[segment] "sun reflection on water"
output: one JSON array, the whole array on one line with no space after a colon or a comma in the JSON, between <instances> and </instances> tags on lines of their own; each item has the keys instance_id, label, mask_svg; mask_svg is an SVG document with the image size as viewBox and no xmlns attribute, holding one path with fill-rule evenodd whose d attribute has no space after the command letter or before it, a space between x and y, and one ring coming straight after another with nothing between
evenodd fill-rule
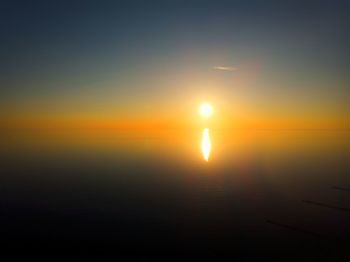
<instances>
[{"instance_id":1,"label":"sun reflection on water","mask_svg":"<svg viewBox=\"0 0 350 262\"><path fill-rule=\"evenodd\" d=\"M202 135L202 140L201 144L202 154L205 161L208 161L209 159L210 154L211 150L211 141L209 133L209 129L204 127Z\"/></svg>"}]
</instances>

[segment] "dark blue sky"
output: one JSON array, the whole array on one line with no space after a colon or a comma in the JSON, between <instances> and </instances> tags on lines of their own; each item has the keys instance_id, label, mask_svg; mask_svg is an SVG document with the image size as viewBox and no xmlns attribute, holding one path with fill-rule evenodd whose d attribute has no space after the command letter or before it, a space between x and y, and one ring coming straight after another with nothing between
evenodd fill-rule
<instances>
[{"instance_id":1,"label":"dark blue sky","mask_svg":"<svg viewBox=\"0 0 350 262\"><path fill-rule=\"evenodd\" d=\"M100 104L104 101L115 104L129 102L155 101L169 97L176 97L177 92L188 93L202 92L212 95L216 92L245 99L250 96L258 104L270 103L271 99L284 100L290 95L302 104L313 99L318 106L341 106L337 110L343 110L350 96L348 91L349 79L349 21L350 1L191 1L2 1L1 14L1 93L3 104L15 107L16 103L29 105L36 104L38 108L44 110L44 105L39 104L41 99L52 100L52 103L71 105L69 101L83 99L85 104ZM251 68L255 64L260 68L257 83L246 85L246 91L234 91L235 82L230 75L218 76L213 66L231 66L241 68ZM203 87L189 91L187 86L204 81L211 83L216 87ZM91 106L90 111L96 110L96 106ZM174 81L182 84L174 87ZM60 110L58 104L54 110ZM85 105L80 110L87 110ZM139 94L145 94L141 99Z\"/></svg>"}]
</instances>

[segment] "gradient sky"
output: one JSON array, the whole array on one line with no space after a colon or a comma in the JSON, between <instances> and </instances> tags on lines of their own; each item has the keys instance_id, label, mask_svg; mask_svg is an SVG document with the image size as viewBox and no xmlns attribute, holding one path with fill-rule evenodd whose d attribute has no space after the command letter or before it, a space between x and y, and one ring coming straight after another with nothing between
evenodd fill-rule
<instances>
[{"instance_id":1,"label":"gradient sky","mask_svg":"<svg viewBox=\"0 0 350 262\"><path fill-rule=\"evenodd\" d=\"M84 123L89 125L134 126L187 126L196 121L198 103L208 100L214 104L217 124L230 127L350 128L349 49L350 45L349 28L350 1L188 1L9 1L2 4L1 11L0 86L1 118L23 126L53 124L58 125Z\"/></svg>"}]
</instances>

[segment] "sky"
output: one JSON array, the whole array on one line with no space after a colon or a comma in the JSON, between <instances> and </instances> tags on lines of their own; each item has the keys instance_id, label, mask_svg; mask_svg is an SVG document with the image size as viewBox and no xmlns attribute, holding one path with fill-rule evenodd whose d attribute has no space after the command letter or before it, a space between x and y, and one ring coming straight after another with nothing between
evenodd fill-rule
<instances>
[{"instance_id":1,"label":"sky","mask_svg":"<svg viewBox=\"0 0 350 262\"><path fill-rule=\"evenodd\" d=\"M350 128L349 48L350 44L348 11L350 6L349 1L219 1L46 1L15 1L2 1L1 7L0 82L0 115L3 125L14 127L65 127L166 128L192 127L199 124L198 107L201 102L207 101L213 104L215 111L212 126L230 128Z\"/></svg>"}]
</instances>

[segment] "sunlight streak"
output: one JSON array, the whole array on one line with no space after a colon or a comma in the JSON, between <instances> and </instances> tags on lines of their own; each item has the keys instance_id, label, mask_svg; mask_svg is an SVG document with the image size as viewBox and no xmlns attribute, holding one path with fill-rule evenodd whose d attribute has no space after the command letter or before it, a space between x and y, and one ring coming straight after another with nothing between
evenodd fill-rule
<instances>
[{"instance_id":1,"label":"sunlight streak","mask_svg":"<svg viewBox=\"0 0 350 262\"><path fill-rule=\"evenodd\" d=\"M211 142L209 133L209 129L208 128L204 128L202 137L202 141L201 146L203 157L206 160L204 161L208 161L209 159L210 154L211 150Z\"/></svg>"}]
</instances>

